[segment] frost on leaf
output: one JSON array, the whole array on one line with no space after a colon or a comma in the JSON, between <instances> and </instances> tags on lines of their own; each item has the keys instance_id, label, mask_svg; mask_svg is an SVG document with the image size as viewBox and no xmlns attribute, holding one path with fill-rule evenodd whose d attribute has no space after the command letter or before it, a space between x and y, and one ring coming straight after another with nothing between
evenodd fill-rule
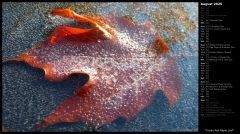
<instances>
[{"instance_id":1,"label":"frost on leaf","mask_svg":"<svg viewBox=\"0 0 240 134\"><path fill-rule=\"evenodd\" d=\"M176 59L169 54L169 48L161 38L149 21L144 25L138 25L126 18L115 16L87 16L83 17L68 9L54 9L51 14L74 19L81 23L87 23L93 26L87 29L80 27L60 26L56 27L49 38L32 48L22 53L18 58L11 59L17 61L24 61L34 67L40 68L44 70L46 79L52 81L62 81L74 73L85 74L89 76L88 82L77 90L75 94L64 101L47 117L41 122L33 127L34 130L39 130L50 125L62 122L73 122L82 121L92 126L97 127L110 123L120 117L130 120L134 118L139 112L151 103L157 90L161 90L166 96L171 106L175 104L179 97L182 84L180 78Z\"/></svg>"}]
</instances>

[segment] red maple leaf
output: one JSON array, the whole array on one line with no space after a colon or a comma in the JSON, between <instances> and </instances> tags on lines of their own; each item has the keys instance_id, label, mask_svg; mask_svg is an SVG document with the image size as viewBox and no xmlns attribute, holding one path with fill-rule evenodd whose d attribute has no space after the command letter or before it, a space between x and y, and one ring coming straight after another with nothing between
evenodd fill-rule
<instances>
[{"instance_id":1,"label":"red maple leaf","mask_svg":"<svg viewBox=\"0 0 240 134\"><path fill-rule=\"evenodd\" d=\"M73 122L82 121L92 126L97 127L110 123L120 117L130 120L134 118L137 114L151 103L157 90L161 90L166 96L171 106L175 104L179 97L182 83L179 75L178 66L175 58L170 56L168 47L161 38L149 21L144 25L137 25L133 22L123 17L112 16L92 17L87 16L85 17L81 16L69 9L54 9L51 14L74 19L80 22L84 22L93 25L88 29L81 29L80 27L60 26L56 27L50 38L44 41L32 48L24 52L19 57L9 60L24 61L35 67L40 68L44 70L46 79L52 81L62 81L74 73L85 74L89 76L88 82L77 90L75 94L64 101L47 117L41 122L33 127L34 130L39 130L50 125L62 122Z\"/></svg>"}]
</instances>

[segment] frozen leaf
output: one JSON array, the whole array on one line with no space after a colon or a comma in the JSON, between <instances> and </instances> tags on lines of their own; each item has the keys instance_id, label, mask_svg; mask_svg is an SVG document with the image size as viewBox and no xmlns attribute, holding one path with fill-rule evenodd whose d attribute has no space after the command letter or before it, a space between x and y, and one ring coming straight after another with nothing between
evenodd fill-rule
<instances>
[{"instance_id":1,"label":"frozen leaf","mask_svg":"<svg viewBox=\"0 0 240 134\"><path fill-rule=\"evenodd\" d=\"M115 16L81 16L69 9L54 9L51 14L74 19L79 22L79 27L61 26L57 26L49 38L32 48L24 52L19 57L9 60L24 61L34 67L40 68L44 70L46 79L52 81L62 81L71 75L76 73L83 74L87 74L89 78L88 82L77 90L74 95L64 101L47 117L41 122L34 126L33 130L39 130L50 125L62 122L73 122L82 121L92 126L97 127L110 123L120 117L130 120L137 116L137 114L151 103L157 90L161 90L166 96L171 106L175 104L179 97L182 83L180 78L176 59L169 54L169 48L161 38L149 21L144 25L138 25L126 18ZM83 23L89 25L83 28Z\"/></svg>"}]
</instances>

